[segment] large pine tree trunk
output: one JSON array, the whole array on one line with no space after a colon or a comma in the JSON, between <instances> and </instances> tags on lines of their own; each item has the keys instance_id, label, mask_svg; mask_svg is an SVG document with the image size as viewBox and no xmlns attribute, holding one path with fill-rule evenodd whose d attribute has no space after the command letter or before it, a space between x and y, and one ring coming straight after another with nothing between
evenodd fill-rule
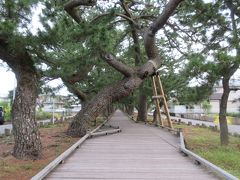
<instances>
[{"instance_id":1,"label":"large pine tree trunk","mask_svg":"<svg viewBox=\"0 0 240 180\"><path fill-rule=\"evenodd\" d=\"M129 77L131 78L126 78L121 81L106 88L99 92L88 104L88 105L75 116L68 129L67 134L72 135L70 136L80 137L85 135L87 131L87 123L94 119L113 102L114 102L130 95L133 91L139 87L143 80L143 79L136 77Z\"/></svg>"},{"instance_id":2,"label":"large pine tree trunk","mask_svg":"<svg viewBox=\"0 0 240 180\"><path fill-rule=\"evenodd\" d=\"M14 143L13 156L19 159L37 159L41 157L42 149L42 145L40 139L40 135L37 124L35 119L35 115L36 101L38 94L38 83L39 81L38 74L31 56L25 51L18 52L14 55L14 51L10 51L8 45L7 41L6 41L3 48L0 48L0 58L8 64L11 68L15 74L17 81L17 86L15 98L12 109L12 119L14 140L15 144Z\"/></svg>"},{"instance_id":3,"label":"large pine tree trunk","mask_svg":"<svg viewBox=\"0 0 240 180\"><path fill-rule=\"evenodd\" d=\"M139 121L146 122L147 120L147 97L148 96L144 93L143 88L144 87L140 88L140 92L139 97L138 107L139 111L138 112L137 121Z\"/></svg>"},{"instance_id":4,"label":"large pine tree trunk","mask_svg":"<svg viewBox=\"0 0 240 180\"><path fill-rule=\"evenodd\" d=\"M124 106L126 110L126 113L131 116L133 115L134 109L134 105L132 104L128 104Z\"/></svg>"},{"instance_id":5,"label":"large pine tree trunk","mask_svg":"<svg viewBox=\"0 0 240 180\"><path fill-rule=\"evenodd\" d=\"M223 92L220 103L219 121L220 125L220 135L221 145L228 145L229 141L228 132L228 128L226 115L227 111L227 104L230 91L229 84L229 78L223 78L222 82L223 84Z\"/></svg>"},{"instance_id":6,"label":"large pine tree trunk","mask_svg":"<svg viewBox=\"0 0 240 180\"><path fill-rule=\"evenodd\" d=\"M159 126L159 121L160 121L158 113L157 115L157 110L155 109L153 113L153 122L151 122L157 126Z\"/></svg>"},{"instance_id":7,"label":"large pine tree trunk","mask_svg":"<svg viewBox=\"0 0 240 180\"><path fill-rule=\"evenodd\" d=\"M36 100L38 95L37 91L38 91L37 87L38 79L35 71L30 68L26 66L16 66L19 68L14 71L16 73L17 83L16 95L14 100L12 113L13 119L12 121L13 125L13 132L15 144L14 145L13 155L17 158L22 159L37 159L41 157L42 145L40 139L40 135L35 117Z\"/></svg>"},{"instance_id":8,"label":"large pine tree trunk","mask_svg":"<svg viewBox=\"0 0 240 180\"><path fill-rule=\"evenodd\" d=\"M103 112L103 116L107 117L106 118L112 114L113 112L113 110L114 108L112 103L108 104L108 105L104 111Z\"/></svg>"}]
</instances>

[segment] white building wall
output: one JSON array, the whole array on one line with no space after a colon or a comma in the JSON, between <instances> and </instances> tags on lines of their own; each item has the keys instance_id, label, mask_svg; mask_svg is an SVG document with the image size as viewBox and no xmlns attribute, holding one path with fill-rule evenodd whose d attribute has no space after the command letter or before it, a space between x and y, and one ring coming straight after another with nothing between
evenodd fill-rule
<instances>
[{"instance_id":1,"label":"white building wall","mask_svg":"<svg viewBox=\"0 0 240 180\"><path fill-rule=\"evenodd\" d=\"M240 92L239 90L237 91L231 91L229 95L227 108L227 112L231 113L235 112L233 113L238 113L240 110ZM210 112L213 113L219 113L220 104L220 100L210 100L211 108ZM214 92L217 93L222 93L222 88L216 88L218 89Z\"/></svg>"},{"instance_id":2,"label":"white building wall","mask_svg":"<svg viewBox=\"0 0 240 180\"><path fill-rule=\"evenodd\" d=\"M176 105L172 106L172 108L170 110L171 112L176 113L186 113L187 109L186 111L186 106L184 105Z\"/></svg>"},{"instance_id":3,"label":"white building wall","mask_svg":"<svg viewBox=\"0 0 240 180\"><path fill-rule=\"evenodd\" d=\"M238 113L240 110L240 102L236 102L234 103L231 101L229 101L227 105L227 112L230 113ZM220 104L220 100L211 100L210 103L211 107L210 112L213 113L219 113Z\"/></svg>"},{"instance_id":4,"label":"white building wall","mask_svg":"<svg viewBox=\"0 0 240 180\"><path fill-rule=\"evenodd\" d=\"M219 111L220 103L219 105L220 101L218 100L211 100L210 103L211 107L210 112L213 113L219 113Z\"/></svg>"},{"instance_id":5,"label":"white building wall","mask_svg":"<svg viewBox=\"0 0 240 180\"><path fill-rule=\"evenodd\" d=\"M230 101L232 102L228 102L227 108L227 112L231 113L235 113L234 112L236 113L239 112L240 104L238 100L238 102L234 102Z\"/></svg>"}]
</instances>

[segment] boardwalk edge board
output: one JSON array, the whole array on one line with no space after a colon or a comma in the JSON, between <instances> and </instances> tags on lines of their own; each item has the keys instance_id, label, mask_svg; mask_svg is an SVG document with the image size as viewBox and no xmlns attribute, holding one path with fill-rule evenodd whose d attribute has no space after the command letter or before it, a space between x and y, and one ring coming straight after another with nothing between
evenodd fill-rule
<instances>
[{"instance_id":1,"label":"boardwalk edge board","mask_svg":"<svg viewBox=\"0 0 240 180\"><path fill-rule=\"evenodd\" d=\"M186 149L184 141L184 137L182 132L180 132L180 151L185 154L194 159L195 161L204 166L208 169L215 173L219 176L225 178L229 180L239 180L238 178L232 175L219 167L215 165L203 158L198 155L187 149Z\"/></svg>"},{"instance_id":2,"label":"boardwalk edge board","mask_svg":"<svg viewBox=\"0 0 240 180\"><path fill-rule=\"evenodd\" d=\"M101 124L93 130L92 131L88 133L79 140L73 145L65 151L54 160L47 165L47 166L34 176L30 179L33 180L40 180L47 176L48 174L62 162L78 148L79 148L80 145L83 144L84 141L95 132L101 128L105 124L106 124L109 119L107 119Z\"/></svg>"},{"instance_id":3,"label":"boardwalk edge board","mask_svg":"<svg viewBox=\"0 0 240 180\"><path fill-rule=\"evenodd\" d=\"M90 134L89 138L97 136L101 136L106 135L113 134L121 132L121 129L118 128L118 129L109 130L100 132L91 133L91 136Z\"/></svg>"}]
</instances>

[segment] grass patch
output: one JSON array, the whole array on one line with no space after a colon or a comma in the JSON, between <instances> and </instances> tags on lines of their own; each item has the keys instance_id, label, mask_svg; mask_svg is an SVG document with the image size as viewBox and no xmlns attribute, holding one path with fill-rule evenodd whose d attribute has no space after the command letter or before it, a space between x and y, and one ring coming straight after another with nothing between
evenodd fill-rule
<instances>
[{"instance_id":1,"label":"grass patch","mask_svg":"<svg viewBox=\"0 0 240 180\"><path fill-rule=\"evenodd\" d=\"M36 119L41 120L47 119L51 119L53 115L51 114L53 113L41 111L37 111L36 114Z\"/></svg>"},{"instance_id":2,"label":"grass patch","mask_svg":"<svg viewBox=\"0 0 240 180\"><path fill-rule=\"evenodd\" d=\"M3 173L15 173L19 168L20 167L14 166L4 165L2 168Z\"/></svg>"},{"instance_id":3,"label":"grass patch","mask_svg":"<svg viewBox=\"0 0 240 180\"><path fill-rule=\"evenodd\" d=\"M4 143L10 145L14 143L13 135L9 136L1 136L0 139L0 143Z\"/></svg>"},{"instance_id":4,"label":"grass patch","mask_svg":"<svg viewBox=\"0 0 240 180\"><path fill-rule=\"evenodd\" d=\"M33 168L33 167L32 163L25 163L27 164L23 164L20 166L22 170L29 170Z\"/></svg>"},{"instance_id":5,"label":"grass patch","mask_svg":"<svg viewBox=\"0 0 240 180\"><path fill-rule=\"evenodd\" d=\"M216 165L237 177L240 178L240 138L238 137L229 136L229 138L230 142L228 146L221 146L220 143L220 134L207 128L203 128L184 125L176 125L173 127L178 128L183 128L183 131L186 142L187 148Z\"/></svg>"}]
</instances>

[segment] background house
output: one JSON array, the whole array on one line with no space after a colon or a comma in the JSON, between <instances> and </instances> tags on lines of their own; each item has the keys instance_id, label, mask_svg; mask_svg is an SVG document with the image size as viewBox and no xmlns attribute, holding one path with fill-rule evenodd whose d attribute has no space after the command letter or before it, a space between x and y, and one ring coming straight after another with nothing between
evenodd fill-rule
<instances>
[{"instance_id":1,"label":"background house","mask_svg":"<svg viewBox=\"0 0 240 180\"><path fill-rule=\"evenodd\" d=\"M188 114L200 114L204 113L204 111L201 106L202 105L194 105L190 107L191 106L185 105L171 105L170 108L170 112L174 113L185 114L185 113Z\"/></svg>"},{"instance_id":2,"label":"background house","mask_svg":"<svg viewBox=\"0 0 240 180\"><path fill-rule=\"evenodd\" d=\"M4 102L9 103L10 101L11 100L7 97L0 96L0 102Z\"/></svg>"},{"instance_id":3,"label":"background house","mask_svg":"<svg viewBox=\"0 0 240 180\"><path fill-rule=\"evenodd\" d=\"M37 109L40 109L45 112L53 112L53 111L57 113L63 113L61 114L68 113L76 113L81 110L81 104L77 104L72 102L71 101L68 96L56 95L57 96L45 95L39 95L38 99L37 100Z\"/></svg>"},{"instance_id":4,"label":"background house","mask_svg":"<svg viewBox=\"0 0 240 180\"><path fill-rule=\"evenodd\" d=\"M232 79L231 81L230 79L230 88L232 88L236 90L230 92L227 107L227 112L230 113L238 113L240 110L240 80L236 79ZM221 84L220 82L214 86L213 93L209 98L209 100L211 107L211 113L219 113L220 101L222 96L223 90L222 82Z\"/></svg>"},{"instance_id":5,"label":"background house","mask_svg":"<svg viewBox=\"0 0 240 180\"><path fill-rule=\"evenodd\" d=\"M230 88L235 89L235 90L230 92L228 100L227 108L227 112L230 113L239 113L240 111L240 79L231 79L230 82ZM218 83L214 85L212 94L211 95L209 98L209 100L210 108L209 113L215 114L219 113L220 103L221 98L223 93L223 87L221 82L219 81ZM185 114L203 114L206 112L205 111L202 104L193 105L191 106L185 105L181 105L171 104L170 107L170 111L174 113Z\"/></svg>"}]
</instances>

